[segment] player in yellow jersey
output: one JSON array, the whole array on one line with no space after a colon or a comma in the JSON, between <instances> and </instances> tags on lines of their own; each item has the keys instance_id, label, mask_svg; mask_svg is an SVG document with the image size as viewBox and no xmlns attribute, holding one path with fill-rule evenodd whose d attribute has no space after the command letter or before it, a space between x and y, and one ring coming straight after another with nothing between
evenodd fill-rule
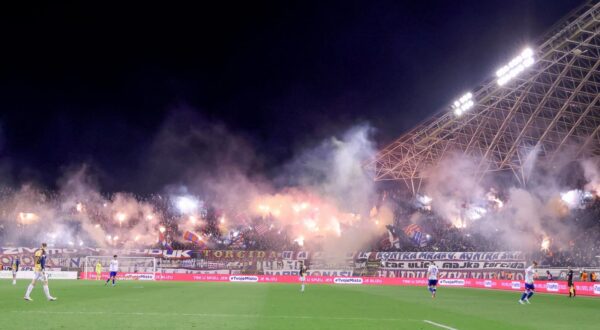
<instances>
[{"instance_id":1,"label":"player in yellow jersey","mask_svg":"<svg viewBox=\"0 0 600 330\"><path fill-rule=\"evenodd\" d=\"M95 267L96 273L96 280L100 280L101 278L102 269L102 265L99 260L97 263Z\"/></svg>"},{"instance_id":2,"label":"player in yellow jersey","mask_svg":"<svg viewBox=\"0 0 600 330\"><path fill-rule=\"evenodd\" d=\"M45 272L46 252L47 243L42 243L41 248L37 249L34 253L34 273L32 281L29 285L26 292L24 299L27 301L32 301L30 294L34 287L37 281L41 281L43 284L43 289L45 294L48 301L55 301L57 298L51 296L49 291L48 284L48 279Z\"/></svg>"}]
</instances>

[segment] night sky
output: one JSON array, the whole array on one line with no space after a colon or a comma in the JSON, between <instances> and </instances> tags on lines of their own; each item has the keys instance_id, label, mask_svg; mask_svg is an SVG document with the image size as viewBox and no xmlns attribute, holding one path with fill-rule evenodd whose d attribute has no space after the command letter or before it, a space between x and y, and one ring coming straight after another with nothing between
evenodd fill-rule
<instances>
[{"instance_id":1,"label":"night sky","mask_svg":"<svg viewBox=\"0 0 600 330\"><path fill-rule=\"evenodd\" d=\"M177 4L167 0L160 4L93 1L78 1L35 5L25 1L22 7L2 7L0 21L2 61L0 67L0 180L11 183L33 181L52 188L68 168L86 163L97 176L100 185L107 191L122 190L147 193L178 177L175 173L149 183L145 179L147 164L166 121L179 120L210 132L215 125L243 142L257 160L252 169L266 173L275 172L299 150L360 123L373 125L375 142L381 147L493 74L498 67L546 32L555 22L581 4L582 0L422 1L257 1ZM204 148L200 147L214 153L218 147Z\"/></svg>"}]
</instances>

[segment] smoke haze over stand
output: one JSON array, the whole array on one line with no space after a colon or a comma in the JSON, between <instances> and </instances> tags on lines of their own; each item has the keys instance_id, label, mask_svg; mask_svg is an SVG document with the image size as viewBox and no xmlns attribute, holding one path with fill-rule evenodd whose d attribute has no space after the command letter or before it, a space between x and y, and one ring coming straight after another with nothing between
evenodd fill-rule
<instances>
[{"instance_id":1,"label":"smoke haze over stand","mask_svg":"<svg viewBox=\"0 0 600 330\"><path fill-rule=\"evenodd\" d=\"M498 176L489 175L480 181L475 175L477 161L460 155L452 155L443 160L437 168L430 168L428 173L430 178L422 191L433 199L432 204L433 211L456 226L465 227L464 220L468 218L465 231L477 233L496 241L499 246L515 250L532 250L539 249L540 243L544 238L551 239L553 246L559 248L567 246L575 233L585 229L567 221L570 206L560 199L563 193L571 189L585 187L566 186L564 182L580 182L576 179L565 180L565 175L573 175L573 171L563 170L574 163L565 151L565 157L556 157L560 160L549 165L536 162L537 154L535 150L530 150L527 157L529 166L526 170L534 172L526 188L519 186L514 180L512 185L507 185L507 180L500 180ZM598 167L585 159L581 162L587 183L586 188L591 189L594 178L598 178ZM490 208L490 202L496 203L497 194L490 194L493 187L503 193L502 202ZM480 210L481 214L474 213L470 210ZM413 219L418 221L418 217L413 215Z\"/></svg>"},{"instance_id":2,"label":"smoke haze over stand","mask_svg":"<svg viewBox=\"0 0 600 330\"><path fill-rule=\"evenodd\" d=\"M392 222L390 213L383 212L376 225L369 213L376 198L374 183L362 167L363 162L374 156L375 152L371 139L372 130L367 124L353 127L339 137L331 137L313 147L299 151L297 157L284 168L274 182L261 175L261 161L245 138L230 133L224 125L203 119L187 109L183 108L173 111L149 148L139 176L148 186L164 185L157 198L168 200L187 195L196 196L224 213L221 222L223 231L247 224L232 215L244 213L251 217L269 217L277 228L289 231L289 235L309 241L330 242L330 238L343 236L330 246L344 252L360 248L375 235L385 231L384 224ZM36 244L42 240L53 244L112 246L131 246L156 243L158 231L165 221L176 223L181 232L195 228L187 221L198 214L176 214L148 199L125 192L104 194L94 180L88 165L71 166L57 182L57 191L50 191L29 183L7 191L2 201L2 214L5 225L3 236L12 238L11 244ZM266 209L264 203L275 203Z\"/></svg>"},{"instance_id":3,"label":"smoke haze over stand","mask_svg":"<svg viewBox=\"0 0 600 330\"><path fill-rule=\"evenodd\" d=\"M11 237L13 245L44 241L73 245L122 246L151 245L156 243L159 230L166 222L175 224L179 232L171 233L174 240L181 240L181 232L195 229L201 221L193 224L190 219L201 215L174 213L172 199L182 196L193 196L215 208L224 221L218 225L224 236L230 230L249 225L247 219L263 218L275 227L271 230L285 232L298 243L312 247L319 245L333 256L361 249L386 232L385 225L394 223L394 205L382 205L372 214L371 210L377 203L376 185L362 167L364 161L374 156L376 152L371 137L374 129L365 124L352 127L342 134L331 137L295 152L296 156L275 175L265 175L262 170L262 159L245 137L232 134L223 123L212 122L195 114L187 108L179 108L172 112L148 149L138 179L149 187L162 185L156 196L145 198L125 192L111 194L101 193L90 165L70 167L57 182L57 190L50 191L29 182L5 191L0 207L4 222L3 237ZM564 246L574 232L582 230L563 220L569 211L560 200L561 192L574 188L563 185L560 162L553 163L557 168L543 169L544 175L532 179L526 189L491 176L482 181L472 176L477 160L451 154L438 168L432 168L423 192L431 197L433 211L448 222L457 225L457 218L478 217L467 221L467 231L475 231L508 247L516 249L536 249L544 236L551 236L553 246ZM486 208L490 188L499 188L504 206L493 212L465 215L465 208ZM588 188L597 184L599 168L589 161L581 161ZM417 213L406 216L406 221L420 223L422 216ZM532 164L538 164L534 173L541 169L535 153L529 152Z\"/></svg>"}]
</instances>

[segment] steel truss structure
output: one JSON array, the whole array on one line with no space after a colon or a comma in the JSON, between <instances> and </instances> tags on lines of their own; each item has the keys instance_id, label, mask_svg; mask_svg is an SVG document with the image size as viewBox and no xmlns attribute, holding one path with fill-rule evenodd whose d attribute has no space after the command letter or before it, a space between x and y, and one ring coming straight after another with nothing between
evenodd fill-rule
<instances>
[{"instance_id":1,"label":"steel truss structure","mask_svg":"<svg viewBox=\"0 0 600 330\"><path fill-rule=\"evenodd\" d=\"M574 158L600 154L600 0L593 0L578 8L557 24L534 51L535 63L509 82L501 85L494 79L489 79L471 92L475 105L468 111L458 116L449 109L444 110L408 132L380 151L367 167L374 171L376 181L389 180L403 180L416 194L423 179L427 178L426 169L438 165L441 160L453 153L458 153L476 160L476 174L482 177L489 172L511 170L522 185L528 181L527 158L534 151L538 162L551 162L568 150Z\"/></svg>"}]
</instances>

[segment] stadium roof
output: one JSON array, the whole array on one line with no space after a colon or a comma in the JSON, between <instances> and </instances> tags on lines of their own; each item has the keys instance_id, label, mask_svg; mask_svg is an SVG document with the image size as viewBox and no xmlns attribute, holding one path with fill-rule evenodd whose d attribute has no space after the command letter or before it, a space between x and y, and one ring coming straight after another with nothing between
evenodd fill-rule
<instances>
[{"instance_id":1,"label":"stadium roof","mask_svg":"<svg viewBox=\"0 0 600 330\"><path fill-rule=\"evenodd\" d=\"M600 153L600 0L593 0L576 9L554 26L535 48L527 49L498 70L497 77L490 78L456 101L450 106L403 135L378 153L375 159L366 165L374 171L376 181L389 180L403 180L415 191L423 178L427 178L426 169L436 165L445 157L457 152L475 159L477 163L477 174L482 176L489 172L511 170L522 184L527 181L526 167L528 155L535 153L538 161L552 162L556 157L568 151L575 159Z\"/></svg>"}]
</instances>

